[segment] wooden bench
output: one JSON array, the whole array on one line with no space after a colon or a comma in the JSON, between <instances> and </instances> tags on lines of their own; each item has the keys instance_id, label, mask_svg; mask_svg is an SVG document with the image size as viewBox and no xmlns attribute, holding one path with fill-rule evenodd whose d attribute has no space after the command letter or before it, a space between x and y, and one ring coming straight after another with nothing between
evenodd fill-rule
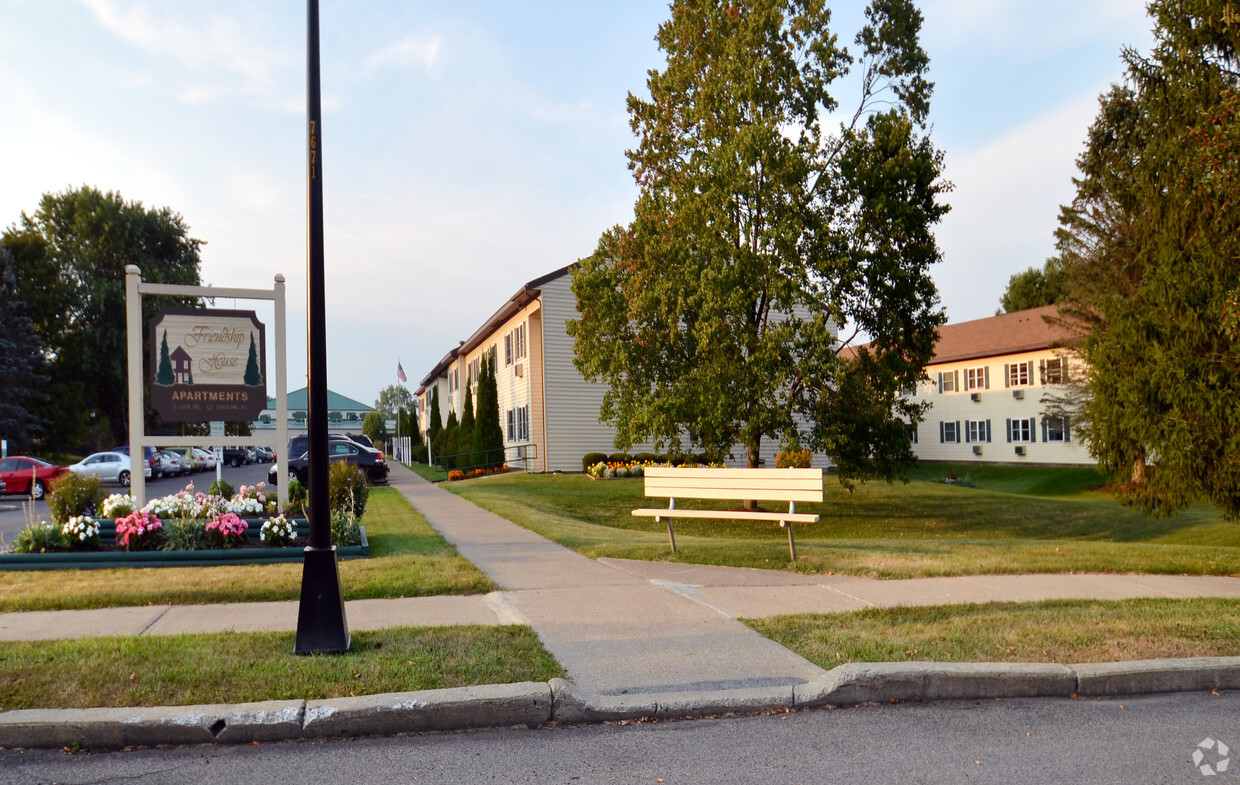
<instances>
[{"instance_id":1,"label":"wooden bench","mask_svg":"<svg viewBox=\"0 0 1240 785\"><path fill-rule=\"evenodd\" d=\"M650 467L644 471L646 497L669 498L667 509L637 509L632 511L633 516L654 517L656 521L666 521L672 550L677 551L672 519L677 518L744 520L775 522L787 530L791 558L797 560L792 523L817 523L820 515L795 512L797 502L823 502L822 470L797 468L777 469L678 468ZM767 512L755 510L701 510L677 509L677 498L686 499L777 501L789 503L788 512Z\"/></svg>"}]
</instances>

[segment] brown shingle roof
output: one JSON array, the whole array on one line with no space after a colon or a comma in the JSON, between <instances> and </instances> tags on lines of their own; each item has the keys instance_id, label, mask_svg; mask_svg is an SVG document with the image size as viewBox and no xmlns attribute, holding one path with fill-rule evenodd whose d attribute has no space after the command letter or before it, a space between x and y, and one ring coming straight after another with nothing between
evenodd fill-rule
<instances>
[{"instance_id":1,"label":"brown shingle roof","mask_svg":"<svg viewBox=\"0 0 1240 785\"><path fill-rule=\"evenodd\" d=\"M1058 317L1058 307L1051 305L971 321L945 325L939 329L939 338L932 363L942 363L1038 350L1066 344L1073 336L1070 330L1055 322L1048 323L1045 317Z\"/></svg>"},{"instance_id":2,"label":"brown shingle roof","mask_svg":"<svg viewBox=\"0 0 1240 785\"><path fill-rule=\"evenodd\" d=\"M1057 306L1051 305L943 326L938 329L938 340L935 346L935 355L929 364L936 364L1025 352L1065 345L1074 338L1073 331L1057 322L1048 323L1045 317L1059 317ZM849 346L840 351L842 357L853 358L862 347Z\"/></svg>"}]
</instances>

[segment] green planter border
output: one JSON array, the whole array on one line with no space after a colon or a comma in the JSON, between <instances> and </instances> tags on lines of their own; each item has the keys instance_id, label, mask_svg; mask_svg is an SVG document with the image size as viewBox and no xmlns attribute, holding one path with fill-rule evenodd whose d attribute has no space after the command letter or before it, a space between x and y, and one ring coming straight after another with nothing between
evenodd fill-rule
<instances>
[{"instance_id":1,"label":"green planter border","mask_svg":"<svg viewBox=\"0 0 1240 785\"><path fill-rule=\"evenodd\" d=\"M70 551L34 554L0 554L0 570L92 569L126 567L169 567L268 564L303 561L305 544L279 548L275 547L189 551ZM365 527L360 525L361 541L360 545L336 547L337 558L343 560L369 558L369 545ZM297 535L302 544L308 540L308 526L303 518L297 521ZM249 539L256 541L264 519L250 520ZM101 527L101 540L115 539L115 525L107 528Z\"/></svg>"}]
</instances>

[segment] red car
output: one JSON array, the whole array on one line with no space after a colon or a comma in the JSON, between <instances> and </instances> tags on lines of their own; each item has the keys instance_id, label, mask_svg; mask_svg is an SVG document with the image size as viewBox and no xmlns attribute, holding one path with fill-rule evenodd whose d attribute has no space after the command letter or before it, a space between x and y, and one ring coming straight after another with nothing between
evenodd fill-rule
<instances>
[{"instance_id":1,"label":"red car","mask_svg":"<svg viewBox=\"0 0 1240 785\"><path fill-rule=\"evenodd\" d=\"M52 482L69 471L66 466L54 465L40 459L26 456L11 456L0 460L0 478L3 482L4 493L11 494L33 495L34 499L43 499Z\"/></svg>"}]
</instances>

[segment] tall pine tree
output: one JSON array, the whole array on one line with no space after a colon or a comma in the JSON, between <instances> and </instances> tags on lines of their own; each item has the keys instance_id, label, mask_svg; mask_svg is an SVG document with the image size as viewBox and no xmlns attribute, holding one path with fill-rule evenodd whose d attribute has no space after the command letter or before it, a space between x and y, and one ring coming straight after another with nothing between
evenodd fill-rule
<instances>
[{"instance_id":1,"label":"tall pine tree","mask_svg":"<svg viewBox=\"0 0 1240 785\"><path fill-rule=\"evenodd\" d=\"M1227 330L1228 304L1240 284L1240 100L1239 19L1233 4L1198 0L1155 0L1147 6L1155 22L1155 46L1150 56L1125 51L1126 81L1104 95L1079 166L1075 201L1063 210L1057 240L1070 294L1063 310L1086 331L1079 348L1090 369L1085 395L1075 401L1081 431L1102 468L1117 477L1112 486L1121 498L1152 513L1170 514L1204 498L1213 502L1230 518L1240 517L1240 347Z\"/></svg>"}]
</instances>

